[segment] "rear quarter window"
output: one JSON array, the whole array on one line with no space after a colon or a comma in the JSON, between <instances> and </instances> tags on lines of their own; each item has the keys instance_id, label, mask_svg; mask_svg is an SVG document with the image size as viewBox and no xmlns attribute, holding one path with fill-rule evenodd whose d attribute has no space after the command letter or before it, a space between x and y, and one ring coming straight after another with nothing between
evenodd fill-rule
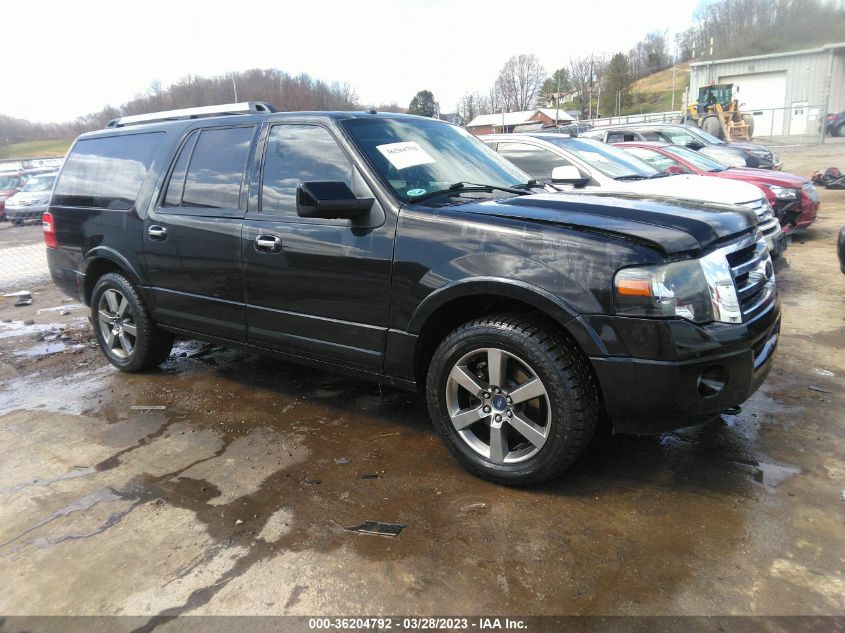
<instances>
[{"instance_id":1,"label":"rear quarter window","mask_svg":"<svg viewBox=\"0 0 845 633\"><path fill-rule=\"evenodd\" d=\"M127 210L133 206L155 156L165 137L163 132L142 133L78 140L68 157L55 188L53 204L59 206L84 207Z\"/></svg>"}]
</instances>

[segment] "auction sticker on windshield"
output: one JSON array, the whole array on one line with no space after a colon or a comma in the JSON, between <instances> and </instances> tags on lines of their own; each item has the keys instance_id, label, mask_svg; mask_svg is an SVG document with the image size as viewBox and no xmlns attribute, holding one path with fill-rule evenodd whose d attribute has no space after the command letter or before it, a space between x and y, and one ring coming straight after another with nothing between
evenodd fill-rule
<instances>
[{"instance_id":1,"label":"auction sticker on windshield","mask_svg":"<svg viewBox=\"0 0 845 633\"><path fill-rule=\"evenodd\" d=\"M380 145L376 147L390 162L397 169L403 169L421 164L434 163L435 161L428 153L415 142L412 141L408 142L400 142Z\"/></svg>"}]
</instances>

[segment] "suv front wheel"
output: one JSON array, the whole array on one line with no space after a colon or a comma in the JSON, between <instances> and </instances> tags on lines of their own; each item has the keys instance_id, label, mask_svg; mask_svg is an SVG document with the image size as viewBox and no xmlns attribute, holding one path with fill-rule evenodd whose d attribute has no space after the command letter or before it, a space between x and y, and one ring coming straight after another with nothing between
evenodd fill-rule
<instances>
[{"instance_id":1,"label":"suv front wheel","mask_svg":"<svg viewBox=\"0 0 845 633\"><path fill-rule=\"evenodd\" d=\"M556 477L575 461L590 441L596 425L598 412L598 393L587 362L580 350L543 321L521 316L498 315L479 319L461 326L447 336L434 353L429 369L426 390L429 409L436 428L450 450L471 473L495 482L508 485L536 484Z\"/></svg>"},{"instance_id":2,"label":"suv front wheel","mask_svg":"<svg viewBox=\"0 0 845 633\"><path fill-rule=\"evenodd\" d=\"M91 315L98 343L106 358L121 371L134 372L149 369L162 363L167 359L172 348L173 336L161 330L154 324L146 307L131 282L118 273L107 273L98 280L93 291L91 301Z\"/></svg>"}]
</instances>

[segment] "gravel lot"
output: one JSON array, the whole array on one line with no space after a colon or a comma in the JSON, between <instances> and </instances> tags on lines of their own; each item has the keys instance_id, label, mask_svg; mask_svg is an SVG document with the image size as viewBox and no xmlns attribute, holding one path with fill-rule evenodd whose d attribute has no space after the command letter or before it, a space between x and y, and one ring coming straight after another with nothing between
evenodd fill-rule
<instances>
[{"instance_id":1,"label":"gravel lot","mask_svg":"<svg viewBox=\"0 0 845 633\"><path fill-rule=\"evenodd\" d=\"M782 335L773 370L765 386L736 414L713 424L650 437L615 436L595 445L560 482L533 490L511 490L476 480L454 462L431 430L421 396L198 343L180 342L163 370L143 375L120 375L96 351L84 310L47 285L36 287L32 306L16 309L7 298L0 310L0 615L89 614L153 616L192 614L845 615L845 281L835 258L835 234L845 221L845 192L821 190L822 208L815 227L793 242L777 268L784 307ZM780 150L787 170L806 175L842 160L844 143ZM396 539L364 536L343 529L370 519L408 525Z\"/></svg>"}]
</instances>

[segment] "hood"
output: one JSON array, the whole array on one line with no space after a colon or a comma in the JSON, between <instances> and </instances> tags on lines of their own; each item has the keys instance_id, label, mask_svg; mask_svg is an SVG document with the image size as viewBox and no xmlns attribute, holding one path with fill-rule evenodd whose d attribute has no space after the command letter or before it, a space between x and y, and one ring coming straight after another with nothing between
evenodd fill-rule
<instances>
[{"instance_id":1,"label":"hood","mask_svg":"<svg viewBox=\"0 0 845 633\"><path fill-rule=\"evenodd\" d=\"M21 191L5 201L7 207L23 206L30 205L42 202L47 203L50 201L51 191L41 191L25 192Z\"/></svg>"},{"instance_id":2,"label":"hood","mask_svg":"<svg viewBox=\"0 0 845 633\"><path fill-rule=\"evenodd\" d=\"M766 147L753 143L745 141L730 141L726 143L728 147L738 148L743 150L748 151L762 152L768 154L772 153L770 149Z\"/></svg>"},{"instance_id":3,"label":"hood","mask_svg":"<svg viewBox=\"0 0 845 633\"><path fill-rule=\"evenodd\" d=\"M721 204L742 204L758 200L763 197L759 188L751 184L732 180L715 180L711 178L695 175L685 174L635 181L615 181L611 189L604 187L605 192L609 190L662 196Z\"/></svg>"},{"instance_id":4,"label":"hood","mask_svg":"<svg viewBox=\"0 0 845 633\"><path fill-rule=\"evenodd\" d=\"M800 189L804 185L811 182L802 176L786 172L778 172L770 170L753 168L731 168L719 173L718 176L722 178L741 180L758 184L763 184Z\"/></svg>"},{"instance_id":5,"label":"hood","mask_svg":"<svg viewBox=\"0 0 845 633\"><path fill-rule=\"evenodd\" d=\"M753 211L739 207L628 193L609 192L557 193L519 196L503 200L463 204L458 208L464 213L513 218L533 222L558 225L591 232L608 234L617 238L640 243L666 254L696 253L718 243L756 230L757 221Z\"/></svg>"}]
</instances>

